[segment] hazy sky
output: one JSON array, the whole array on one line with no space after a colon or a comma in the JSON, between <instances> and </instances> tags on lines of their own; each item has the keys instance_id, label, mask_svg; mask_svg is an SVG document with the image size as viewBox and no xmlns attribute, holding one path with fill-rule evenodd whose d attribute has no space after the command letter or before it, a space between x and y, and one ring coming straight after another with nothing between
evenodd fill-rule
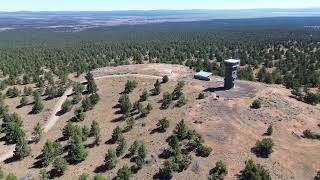
<instances>
[{"instance_id":1,"label":"hazy sky","mask_svg":"<svg viewBox=\"0 0 320 180\"><path fill-rule=\"evenodd\" d=\"M23 10L38 11L47 11L64 10L79 11L83 10L88 11L93 11L126 10L143 10L166 9L243 9L266 8L295 8L316 7L320 7L320 0L0 0L0 11L19 11Z\"/></svg>"}]
</instances>

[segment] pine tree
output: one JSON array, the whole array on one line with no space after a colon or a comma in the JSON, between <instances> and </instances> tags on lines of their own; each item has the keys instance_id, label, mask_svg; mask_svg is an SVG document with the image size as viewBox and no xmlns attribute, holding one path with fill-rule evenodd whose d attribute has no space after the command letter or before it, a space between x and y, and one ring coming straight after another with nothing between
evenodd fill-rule
<instances>
[{"instance_id":1,"label":"pine tree","mask_svg":"<svg viewBox=\"0 0 320 180\"><path fill-rule=\"evenodd\" d=\"M118 145L116 149L116 153L118 157L122 155L125 151L127 148L127 142L125 138L123 137L119 139L117 143L118 143Z\"/></svg>"},{"instance_id":2,"label":"pine tree","mask_svg":"<svg viewBox=\"0 0 320 180\"><path fill-rule=\"evenodd\" d=\"M60 176L64 174L64 173L67 169L67 164L66 160L61 157L57 157L57 159L56 157L53 163L54 172L55 172L57 176Z\"/></svg>"},{"instance_id":3,"label":"pine tree","mask_svg":"<svg viewBox=\"0 0 320 180\"><path fill-rule=\"evenodd\" d=\"M163 132L165 132L168 127L169 129L169 120L166 119L168 118L164 118L160 119L156 125L157 125L159 130Z\"/></svg>"},{"instance_id":4,"label":"pine tree","mask_svg":"<svg viewBox=\"0 0 320 180\"><path fill-rule=\"evenodd\" d=\"M174 131L175 134L177 135L178 139L182 140L186 138L187 138L188 134L188 128L184 121L185 120L181 120L176 126L175 130Z\"/></svg>"},{"instance_id":5,"label":"pine tree","mask_svg":"<svg viewBox=\"0 0 320 180\"><path fill-rule=\"evenodd\" d=\"M138 152L138 156L142 158L143 160L145 158L147 154L147 150L146 145L142 143L139 147Z\"/></svg>"},{"instance_id":6,"label":"pine tree","mask_svg":"<svg viewBox=\"0 0 320 180\"><path fill-rule=\"evenodd\" d=\"M120 169L119 169L117 173L116 180L129 180L133 175L133 174L130 168L126 165L124 166Z\"/></svg>"},{"instance_id":7,"label":"pine tree","mask_svg":"<svg viewBox=\"0 0 320 180\"><path fill-rule=\"evenodd\" d=\"M39 142L43 134L44 129L39 122L38 122L36 126L34 128L32 133L33 137L33 140L37 143Z\"/></svg>"},{"instance_id":8,"label":"pine tree","mask_svg":"<svg viewBox=\"0 0 320 180\"><path fill-rule=\"evenodd\" d=\"M26 96L22 96L22 97L20 101L20 107L23 107L27 105L28 103L28 98Z\"/></svg>"},{"instance_id":9,"label":"pine tree","mask_svg":"<svg viewBox=\"0 0 320 180\"><path fill-rule=\"evenodd\" d=\"M14 157L15 157L21 160L30 155L31 151L31 149L28 145L26 140L24 139L26 138L20 138L17 143L15 149L14 153Z\"/></svg>"},{"instance_id":10,"label":"pine tree","mask_svg":"<svg viewBox=\"0 0 320 180\"><path fill-rule=\"evenodd\" d=\"M112 140L115 142L122 138L123 138L122 130L118 125L113 131L112 136Z\"/></svg>"},{"instance_id":11,"label":"pine tree","mask_svg":"<svg viewBox=\"0 0 320 180\"><path fill-rule=\"evenodd\" d=\"M99 124L95 121L93 121L91 125L90 134L91 137L95 137L95 143L97 146L100 142L101 135L100 134L100 129Z\"/></svg>"},{"instance_id":12,"label":"pine tree","mask_svg":"<svg viewBox=\"0 0 320 180\"><path fill-rule=\"evenodd\" d=\"M87 86L87 91L89 94L96 93L98 90L97 86L94 80L89 80Z\"/></svg>"},{"instance_id":13,"label":"pine tree","mask_svg":"<svg viewBox=\"0 0 320 180\"><path fill-rule=\"evenodd\" d=\"M34 92L34 105L32 109L32 111L34 114L38 114L39 113L44 109L44 104L43 106L42 100L39 93L38 92Z\"/></svg>"},{"instance_id":14,"label":"pine tree","mask_svg":"<svg viewBox=\"0 0 320 180\"><path fill-rule=\"evenodd\" d=\"M50 178L49 179L49 174L47 170L45 169L41 169L40 171L39 178L42 180L49 180Z\"/></svg>"},{"instance_id":15,"label":"pine tree","mask_svg":"<svg viewBox=\"0 0 320 180\"><path fill-rule=\"evenodd\" d=\"M117 154L115 150L113 149L109 149L106 155L105 156L105 165L108 170L110 170L114 168L117 162Z\"/></svg>"},{"instance_id":16,"label":"pine tree","mask_svg":"<svg viewBox=\"0 0 320 180\"><path fill-rule=\"evenodd\" d=\"M129 150L131 156L135 156L133 155L137 154L139 147L140 144L139 143L136 139L130 147Z\"/></svg>"},{"instance_id":17,"label":"pine tree","mask_svg":"<svg viewBox=\"0 0 320 180\"><path fill-rule=\"evenodd\" d=\"M82 137L79 135L74 135L70 144L69 155L72 161L76 162L80 162L84 160L85 160L86 156L87 158L88 153L84 146L82 141Z\"/></svg>"},{"instance_id":18,"label":"pine tree","mask_svg":"<svg viewBox=\"0 0 320 180\"><path fill-rule=\"evenodd\" d=\"M154 95L159 95L161 92L161 85L158 79L154 85L153 94Z\"/></svg>"}]
</instances>

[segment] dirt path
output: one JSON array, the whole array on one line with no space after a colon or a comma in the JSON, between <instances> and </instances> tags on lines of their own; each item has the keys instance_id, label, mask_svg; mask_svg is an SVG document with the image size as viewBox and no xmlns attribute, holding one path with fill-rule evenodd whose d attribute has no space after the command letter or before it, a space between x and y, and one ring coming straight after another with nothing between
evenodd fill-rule
<instances>
[{"instance_id":1,"label":"dirt path","mask_svg":"<svg viewBox=\"0 0 320 180\"><path fill-rule=\"evenodd\" d=\"M63 96L61 96L59 100L56 104L51 113L51 114L47 120L45 125L44 128L44 133L46 133L52 129L59 119L58 113L61 109L62 108L62 104L67 100L68 96L72 94L72 87L70 87L64 92ZM118 75L108 75L96 77L93 78L96 80L108 78L123 77L139 77L144 78L159 79L163 77L159 76L142 74L120 74ZM8 150L7 153L0 155L0 162L2 162L12 157L14 153L15 148L14 144L13 147Z\"/></svg>"}]
</instances>

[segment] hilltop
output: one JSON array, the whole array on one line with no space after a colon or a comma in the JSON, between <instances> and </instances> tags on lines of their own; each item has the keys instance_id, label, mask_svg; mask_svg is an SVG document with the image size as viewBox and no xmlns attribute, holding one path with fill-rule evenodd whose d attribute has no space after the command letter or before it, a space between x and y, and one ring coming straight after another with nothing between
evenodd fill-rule
<instances>
[{"instance_id":1,"label":"hilltop","mask_svg":"<svg viewBox=\"0 0 320 180\"><path fill-rule=\"evenodd\" d=\"M84 121L72 122L74 111L82 104L77 102L71 110L63 114L57 114L61 109L61 100L71 100L75 95L69 89L73 86L67 86L64 94L57 98L47 99L45 94L42 98L44 103L45 110L38 114L30 114L32 103L18 109L20 97L6 98L3 102L9 106L9 112L15 112L21 116L23 121L23 129L26 133L26 137L31 137L34 126L39 122L44 126L49 123L52 114L58 117L43 135L38 143L30 143L31 155L21 160L11 158L4 160L2 167L5 173L13 172L19 177L33 176L36 180L42 167L39 163L41 159L41 151L47 140L60 142L66 150L61 157L70 158L67 153L70 140L63 140L62 136L65 125L70 122L81 127L89 127L95 120L99 125L101 130L100 144L95 146L95 140L92 136L83 142L88 155L84 160L78 163L69 163L68 168L60 179L76 179L83 173L89 174L91 179L98 172L111 179L116 176L118 170L126 164L130 167L136 164L130 161L127 150L117 158L118 162L114 168L108 171L104 167L104 160L108 149L117 147L117 143L110 141L114 129L118 126L124 130L128 125L119 109L118 100L123 94L127 81L137 82L136 87L127 95L132 103L138 101L145 89L150 93L154 86L156 80L162 81L163 76L168 75L169 81L161 84L161 94L148 97L141 105L145 108L149 103L152 108L145 117L135 111L129 114L134 118L134 126L128 131L124 131L123 135L129 147L136 140L144 144L147 148L146 164L133 175L134 179L149 179L158 178L157 174L166 159L163 155L166 150L170 149L167 139L172 135L177 124L183 120L189 129L198 132L203 139L203 145L214 149L208 157L201 157L194 151L188 153L192 159L189 166L181 172L173 172L173 177L177 179L207 179L210 170L215 166L215 162L222 160L227 165L228 171L225 179L235 179L240 176L247 160L251 159L268 170L272 179L312 179L320 168L320 156L318 152L320 145L320 141L303 138L303 131L309 129L313 132L319 132L320 114L320 106L309 105L292 98L292 93L281 85L269 85L261 83L237 80L237 88L226 91L221 89L223 79L215 75L209 83L192 79L194 71L185 66L164 64L141 64L101 68L91 71L97 86L100 99L93 109L86 112ZM257 157L253 150L257 141L267 137L264 134L270 124L273 128L273 134L267 138L272 138L274 145L273 151L268 158ZM178 100L174 100L167 108L163 108L163 94L167 92L172 93L182 80L184 84L182 91L187 100L182 107L177 107ZM3 137L0 146L0 159L8 154L15 145L5 145ZM156 125L161 118L169 120L169 128L164 132L160 131ZM78 77L73 74L67 77L74 82L86 83L84 73ZM260 99L262 108L256 109L249 107L255 99ZM34 83L26 85L15 85L19 90L29 85L34 90L38 89ZM199 93L204 93L205 99L198 99ZM181 141L183 146L187 146L188 139ZM83 99L89 95L83 92ZM45 168L50 171L52 166Z\"/></svg>"}]
</instances>

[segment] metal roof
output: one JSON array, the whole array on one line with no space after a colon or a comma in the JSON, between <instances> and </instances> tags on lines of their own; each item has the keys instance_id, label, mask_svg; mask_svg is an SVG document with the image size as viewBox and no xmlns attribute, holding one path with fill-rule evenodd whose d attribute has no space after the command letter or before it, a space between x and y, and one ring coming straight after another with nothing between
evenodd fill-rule
<instances>
[{"instance_id":1,"label":"metal roof","mask_svg":"<svg viewBox=\"0 0 320 180\"><path fill-rule=\"evenodd\" d=\"M212 73L203 71L201 71L195 74L197 76L208 77L212 75Z\"/></svg>"},{"instance_id":2,"label":"metal roof","mask_svg":"<svg viewBox=\"0 0 320 180\"><path fill-rule=\"evenodd\" d=\"M226 60L223 62L228 63L235 64L240 63L240 60L234 59L230 59Z\"/></svg>"}]
</instances>

